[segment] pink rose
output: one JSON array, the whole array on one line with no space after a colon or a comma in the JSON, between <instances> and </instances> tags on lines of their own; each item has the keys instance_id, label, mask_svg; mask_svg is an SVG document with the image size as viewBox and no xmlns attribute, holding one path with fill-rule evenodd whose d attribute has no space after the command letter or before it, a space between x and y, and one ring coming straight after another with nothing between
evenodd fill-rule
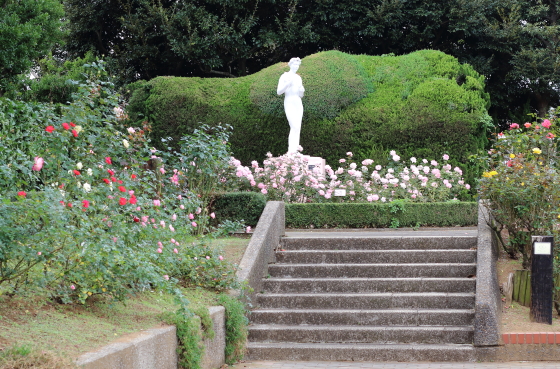
<instances>
[{"instance_id":1,"label":"pink rose","mask_svg":"<svg viewBox=\"0 0 560 369\"><path fill-rule=\"evenodd\" d=\"M161 206L161 201L159 200L153 200L154 207L155 206Z\"/></svg>"},{"instance_id":2,"label":"pink rose","mask_svg":"<svg viewBox=\"0 0 560 369\"><path fill-rule=\"evenodd\" d=\"M216 217L214 212L213 211L210 215L211 218L214 219L216 218L214 217Z\"/></svg>"},{"instance_id":3,"label":"pink rose","mask_svg":"<svg viewBox=\"0 0 560 369\"><path fill-rule=\"evenodd\" d=\"M197 223L196 222L192 222L191 224L193 227L197 227Z\"/></svg>"},{"instance_id":4,"label":"pink rose","mask_svg":"<svg viewBox=\"0 0 560 369\"><path fill-rule=\"evenodd\" d=\"M524 124L525 128L530 128L531 127L531 123L527 122Z\"/></svg>"},{"instance_id":5,"label":"pink rose","mask_svg":"<svg viewBox=\"0 0 560 369\"><path fill-rule=\"evenodd\" d=\"M35 157L34 159L34 163L32 169L34 171L40 171L42 168L44 164L44 159L41 157Z\"/></svg>"},{"instance_id":6,"label":"pink rose","mask_svg":"<svg viewBox=\"0 0 560 369\"><path fill-rule=\"evenodd\" d=\"M194 219L194 216L191 212L188 216L189 219L192 220Z\"/></svg>"},{"instance_id":7,"label":"pink rose","mask_svg":"<svg viewBox=\"0 0 560 369\"><path fill-rule=\"evenodd\" d=\"M551 127L551 122L549 121L551 120L545 119L541 125L543 126L541 127L547 128L547 129Z\"/></svg>"}]
</instances>

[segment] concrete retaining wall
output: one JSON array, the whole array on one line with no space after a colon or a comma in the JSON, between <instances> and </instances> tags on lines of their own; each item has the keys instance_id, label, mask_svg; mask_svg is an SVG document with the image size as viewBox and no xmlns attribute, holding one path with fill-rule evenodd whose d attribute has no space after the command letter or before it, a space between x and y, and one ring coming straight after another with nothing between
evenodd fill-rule
<instances>
[{"instance_id":1,"label":"concrete retaining wall","mask_svg":"<svg viewBox=\"0 0 560 369\"><path fill-rule=\"evenodd\" d=\"M177 344L176 329L173 325L161 328L149 329L127 335L106 346L95 351L84 354L77 359L76 364L82 369L177 369ZM204 340L205 351L202 361L202 369L218 369L225 363L225 309L221 305L209 309L214 325L215 337L211 340Z\"/></svg>"}]
</instances>

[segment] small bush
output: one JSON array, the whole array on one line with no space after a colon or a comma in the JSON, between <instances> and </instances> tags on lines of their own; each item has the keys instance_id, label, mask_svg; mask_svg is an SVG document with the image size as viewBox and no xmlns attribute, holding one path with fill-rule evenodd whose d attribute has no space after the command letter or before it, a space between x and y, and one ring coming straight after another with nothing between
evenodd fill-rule
<instances>
[{"instance_id":1,"label":"small bush","mask_svg":"<svg viewBox=\"0 0 560 369\"><path fill-rule=\"evenodd\" d=\"M286 204L286 226L290 228L380 228L395 226L402 227L435 226L475 226L477 222L477 202L465 202L453 201L444 203L422 203L400 202L400 207L392 203L340 203Z\"/></svg>"},{"instance_id":2,"label":"small bush","mask_svg":"<svg viewBox=\"0 0 560 369\"><path fill-rule=\"evenodd\" d=\"M215 196L212 208L216 215L216 222L220 223L224 220L241 221L245 224L254 227L257 223L266 205L266 198L263 194L251 192L236 192L232 193L227 193Z\"/></svg>"}]
</instances>

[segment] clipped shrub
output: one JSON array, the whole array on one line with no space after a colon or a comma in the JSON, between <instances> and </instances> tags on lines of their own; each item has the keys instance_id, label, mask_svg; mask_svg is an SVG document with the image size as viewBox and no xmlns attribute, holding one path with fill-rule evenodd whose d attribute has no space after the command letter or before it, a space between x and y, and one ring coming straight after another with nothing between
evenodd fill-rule
<instances>
[{"instance_id":1,"label":"clipped shrub","mask_svg":"<svg viewBox=\"0 0 560 369\"><path fill-rule=\"evenodd\" d=\"M470 156L486 145L486 132L493 126L487 112L490 97L484 91L484 78L468 65L459 63L455 58L438 51L424 50L401 56L354 56L335 51L323 52L305 57L299 70L306 92L303 99L304 113L301 135L301 141L305 154L324 157L331 166L348 151L352 151L358 160L369 158L385 165L390 150L397 150L404 157L439 157L445 153L454 156L453 165L459 165L465 170ZM252 75L234 79L159 77L147 82L141 81L132 85L129 109L132 119L137 122L147 120L153 124L153 136L155 143L167 136L178 138L202 124L215 125L219 123L230 124L234 129L231 140L233 155L246 164L254 160L262 160L268 151L277 156L286 152L289 127L283 111L283 96L276 96L277 82L283 71L287 71L287 63L279 63ZM478 167L466 171L467 182L477 176Z\"/></svg>"},{"instance_id":2,"label":"clipped shrub","mask_svg":"<svg viewBox=\"0 0 560 369\"><path fill-rule=\"evenodd\" d=\"M212 210L216 215L216 224L220 223L224 220L239 221L243 221L244 224L255 227L266 205L266 198L262 193L248 192L234 192L232 193L227 193L215 196L212 206Z\"/></svg>"},{"instance_id":3,"label":"clipped shrub","mask_svg":"<svg viewBox=\"0 0 560 369\"><path fill-rule=\"evenodd\" d=\"M438 226L442 227L449 226L475 226L477 222L477 202L462 202L456 201L441 203L413 203L401 201L395 201L391 203L315 203L305 204L293 203L285 205L286 227L293 228L369 228Z\"/></svg>"}]
</instances>

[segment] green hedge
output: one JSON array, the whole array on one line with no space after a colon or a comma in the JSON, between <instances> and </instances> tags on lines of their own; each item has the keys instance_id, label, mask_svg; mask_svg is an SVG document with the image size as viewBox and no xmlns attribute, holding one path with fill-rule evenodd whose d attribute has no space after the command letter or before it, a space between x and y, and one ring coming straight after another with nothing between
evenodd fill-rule
<instances>
[{"instance_id":1,"label":"green hedge","mask_svg":"<svg viewBox=\"0 0 560 369\"><path fill-rule=\"evenodd\" d=\"M476 202L417 203L395 202L391 203L328 203L286 204L286 228L385 228L393 226L403 227L434 226L440 227L453 226L476 226L478 221L478 206Z\"/></svg>"},{"instance_id":2,"label":"green hedge","mask_svg":"<svg viewBox=\"0 0 560 369\"><path fill-rule=\"evenodd\" d=\"M266 198L263 194L254 192L234 192L217 195L211 205L211 210L216 214L216 225L225 220L237 221L243 220L244 224L255 227L266 205Z\"/></svg>"},{"instance_id":3,"label":"green hedge","mask_svg":"<svg viewBox=\"0 0 560 369\"><path fill-rule=\"evenodd\" d=\"M486 110L490 105L489 95L484 92L484 78L468 65L459 63L455 58L438 51L424 50L401 56L383 56L351 55L336 51L323 52L304 57L299 71L306 91L303 99L304 113L301 135L301 142L305 154L321 156L332 166L350 150L356 160L373 159L380 164L387 163L389 150L396 150L403 159L412 157L440 160L443 153L451 156L450 164L459 166L466 170L467 182L478 176L477 168L466 168L469 157L487 144L486 133L493 126ZM161 77L132 84L129 111L131 119L138 123L146 119L153 124L152 138L156 144L164 137L180 138L202 124L215 125L221 123L230 124L234 129L230 140L234 156L247 165L253 160L262 161L269 150L274 156L286 153L289 128L283 109L283 96L276 96L278 78L288 68L286 63L279 63L252 75L233 79Z\"/></svg>"}]
</instances>

